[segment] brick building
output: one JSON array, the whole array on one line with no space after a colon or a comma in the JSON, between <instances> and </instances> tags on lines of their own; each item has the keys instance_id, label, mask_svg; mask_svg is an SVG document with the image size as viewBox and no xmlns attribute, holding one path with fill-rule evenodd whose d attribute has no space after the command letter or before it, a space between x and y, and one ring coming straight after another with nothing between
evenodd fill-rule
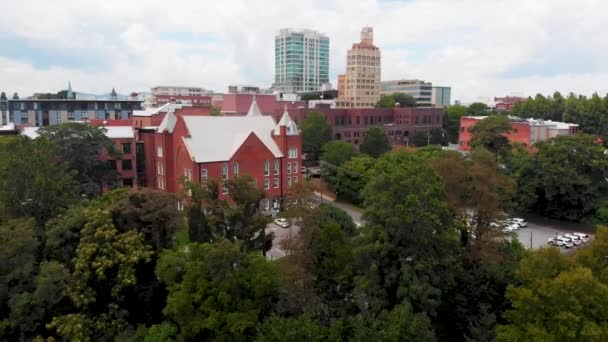
<instances>
[{"instance_id":1,"label":"brick building","mask_svg":"<svg viewBox=\"0 0 608 342\"><path fill-rule=\"evenodd\" d=\"M429 132L432 128L442 128L443 110L440 108L429 107L425 108L344 108L330 108L327 106L314 108L300 108L289 111L293 119L298 125L311 111L322 112L325 116L332 128L332 139L345 141L358 147L365 139L366 132L372 127L381 128L394 146L408 145L416 132ZM275 111L274 117L279 118L280 111Z\"/></svg>"},{"instance_id":2,"label":"brick building","mask_svg":"<svg viewBox=\"0 0 608 342\"><path fill-rule=\"evenodd\" d=\"M289 193L294 185L301 181L301 133L285 109L278 124L269 116L264 116L254 100L245 116L213 116L190 113L184 108L166 112L158 127L139 127L139 140L144 147L144 159L147 186L170 192L180 192L182 178L198 183L213 178L225 180L238 175L247 174L251 176L267 196L261 203L262 212L271 213L280 208L282 198ZM219 190L221 198L229 198L227 189L223 183Z\"/></svg>"},{"instance_id":3,"label":"brick building","mask_svg":"<svg viewBox=\"0 0 608 342\"><path fill-rule=\"evenodd\" d=\"M504 97L494 97L495 106L495 110L499 112L508 111L510 111L515 104L526 100L526 98L517 96L506 96Z\"/></svg>"},{"instance_id":4,"label":"brick building","mask_svg":"<svg viewBox=\"0 0 608 342\"><path fill-rule=\"evenodd\" d=\"M306 107L306 101L279 101L275 95L257 94L245 94L239 93L237 94L224 94L223 100L214 101L213 104L221 108L222 114L226 116L245 115L248 111L255 100L257 106L264 115L271 115L278 111L282 112L285 107L290 111L294 109Z\"/></svg>"},{"instance_id":5,"label":"brick building","mask_svg":"<svg viewBox=\"0 0 608 342\"><path fill-rule=\"evenodd\" d=\"M511 126L511 131L505 134L509 141L515 143L519 143L525 146L530 147L540 141L545 141L551 138L562 135L571 135L579 132L579 126L575 124L547 120L525 119L514 117L509 117L509 122ZM471 150L469 143L471 137L470 128L483 119L487 118L487 116L465 116L460 119L459 142L459 149L465 151Z\"/></svg>"}]
</instances>

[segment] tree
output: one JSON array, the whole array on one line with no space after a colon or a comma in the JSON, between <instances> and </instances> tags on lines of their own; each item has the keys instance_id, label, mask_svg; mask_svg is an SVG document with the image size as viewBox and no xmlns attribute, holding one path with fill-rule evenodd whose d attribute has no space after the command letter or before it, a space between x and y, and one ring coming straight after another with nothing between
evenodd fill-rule
<instances>
[{"instance_id":1,"label":"tree","mask_svg":"<svg viewBox=\"0 0 608 342\"><path fill-rule=\"evenodd\" d=\"M0 93L0 100L7 100L7 97L5 92L4 91Z\"/></svg>"},{"instance_id":2,"label":"tree","mask_svg":"<svg viewBox=\"0 0 608 342\"><path fill-rule=\"evenodd\" d=\"M395 105L399 104L399 107L415 107L416 105L416 98L411 95L403 93L394 93L390 95L394 100L395 101Z\"/></svg>"},{"instance_id":3,"label":"tree","mask_svg":"<svg viewBox=\"0 0 608 342\"><path fill-rule=\"evenodd\" d=\"M470 128L472 136L469 144L473 148L482 147L498 157L506 158L507 155L510 149L510 144L508 138L504 134L511 131L511 127L506 117L498 115L494 115L480 121Z\"/></svg>"},{"instance_id":4,"label":"tree","mask_svg":"<svg viewBox=\"0 0 608 342\"><path fill-rule=\"evenodd\" d=\"M70 169L76 171L76 177L80 185L80 193L89 197L100 195L103 185L116 183L117 173L113 170L108 162L99 158L104 151L112 157L115 152L113 142L105 134L105 130L102 126L97 127L84 123L69 122L56 125L42 127L39 131L40 138L49 141L57 146L60 159L66 163Z\"/></svg>"},{"instance_id":5,"label":"tree","mask_svg":"<svg viewBox=\"0 0 608 342\"><path fill-rule=\"evenodd\" d=\"M391 145L387 137L382 129L375 127L373 127L368 130L364 141L360 147L360 152L367 154L375 158L377 158L381 155L391 150Z\"/></svg>"},{"instance_id":6,"label":"tree","mask_svg":"<svg viewBox=\"0 0 608 342\"><path fill-rule=\"evenodd\" d=\"M323 113L317 112L310 112L307 116L301 123L300 127L302 131L303 148L303 152L307 154L307 159L318 160L321 153L323 146L332 139L332 130Z\"/></svg>"},{"instance_id":7,"label":"tree","mask_svg":"<svg viewBox=\"0 0 608 342\"><path fill-rule=\"evenodd\" d=\"M212 105L210 108L210 115L213 116L222 116L221 108L217 106Z\"/></svg>"},{"instance_id":8,"label":"tree","mask_svg":"<svg viewBox=\"0 0 608 342\"><path fill-rule=\"evenodd\" d=\"M521 194L518 199L522 206L548 216L568 220L579 220L588 215L594 215L601 204L608 190L608 184L605 180L608 176L608 155L604 154L605 149L596 142L596 137L580 134L572 136L562 136L536 144L538 152L521 162L512 172L517 178L517 193Z\"/></svg>"},{"instance_id":9,"label":"tree","mask_svg":"<svg viewBox=\"0 0 608 342\"><path fill-rule=\"evenodd\" d=\"M498 341L532 340L591 341L600 341L608 339L608 328L605 323L608 312L608 287L588 268L580 265L554 248L545 248L531 253L529 257L523 259L517 272L518 285L508 287L507 296L513 306L505 315L508 323L497 328ZM603 259L600 264L606 264Z\"/></svg>"},{"instance_id":10,"label":"tree","mask_svg":"<svg viewBox=\"0 0 608 342\"><path fill-rule=\"evenodd\" d=\"M277 316L270 316L259 328L255 341L262 342L298 341L319 341L317 342L327 341L328 335L328 329L320 325L309 318L304 317L290 318L285 318Z\"/></svg>"},{"instance_id":11,"label":"tree","mask_svg":"<svg viewBox=\"0 0 608 342\"><path fill-rule=\"evenodd\" d=\"M422 311L433 317L440 302L442 288L452 281L450 270L458 243L458 239L450 214L443 183L418 157L406 151L400 151L383 156L378 160L373 171L376 175L367 185L363 192L365 212L364 217L368 228L362 233L355 259L362 264L356 267L361 272L355 277L357 285L356 297L363 310L376 313L384 309L390 310L398 303L409 301L413 306L415 311Z\"/></svg>"},{"instance_id":12,"label":"tree","mask_svg":"<svg viewBox=\"0 0 608 342\"><path fill-rule=\"evenodd\" d=\"M375 159L365 154L361 155L358 155L345 162L342 167L345 170L340 170L337 174L337 179L338 177L336 188L340 188L340 197L357 204L361 204L363 200L361 196L361 191L373 176L370 171L372 170L375 162Z\"/></svg>"},{"instance_id":13,"label":"tree","mask_svg":"<svg viewBox=\"0 0 608 342\"><path fill-rule=\"evenodd\" d=\"M349 143L341 141L331 141L323 146L323 153L321 157L322 162L321 164L323 177L330 187L339 194L338 181L337 175L339 171L338 168L342 166L346 162L356 155L355 146Z\"/></svg>"},{"instance_id":14,"label":"tree","mask_svg":"<svg viewBox=\"0 0 608 342\"><path fill-rule=\"evenodd\" d=\"M56 146L50 142L40 139L33 141L22 136L0 141L0 213L5 217L34 217L41 226L50 218L60 213L76 200L77 184L74 180L74 174L68 170L66 164L58 161L58 155Z\"/></svg>"},{"instance_id":15,"label":"tree","mask_svg":"<svg viewBox=\"0 0 608 342\"><path fill-rule=\"evenodd\" d=\"M458 143L459 132L460 124L460 118L469 114L466 107L461 105L452 105L444 108L443 128L447 136L447 140L451 143Z\"/></svg>"},{"instance_id":16,"label":"tree","mask_svg":"<svg viewBox=\"0 0 608 342\"><path fill-rule=\"evenodd\" d=\"M252 339L255 335L259 325L269 313L278 293L278 275L276 269L261 256L257 254L248 254L241 252L239 246L224 240L211 244L190 244L184 249L163 252L156 271L158 277L166 283L169 291L165 312L179 327L179 339L196 340L227 340L237 338Z\"/></svg>"},{"instance_id":17,"label":"tree","mask_svg":"<svg viewBox=\"0 0 608 342\"><path fill-rule=\"evenodd\" d=\"M58 334L72 340L109 340L125 329L127 322L125 317L129 314L122 305L125 299L125 292L137 283L136 266L141 263L149 261L152 254L150 250L143 242L143 234L133 230L120 234L111 220L111 215L108 211L91 209L87 212L88 222L81 232L81 236L74 262L74 269L67 289L67 293L76 308L76 312L54 317L48 327L56 329Z\"/></svg>"},{"instance_id":18,"label":"tree","mask_svg":"<svg viewBox=\"0 0 608 342\"><path fill-rule=\"evenodd\" d=\"M416 147L423 147L428 145L430 139L429 132L416 131L413 136L412 139L412 145Z\"/></svg>"},{"instance_id":19,"label":"tree","mask_svg":"<svg viewBox=\"0 0 608 342\"><path fill-rule=\"evenodd\" d=\"M382 95L380 99L376 104L376 108L394 108L395 106L395 99L390 95Z\"/></svg>"},{"instance_id":20,"label":"tree","mask_svg":"<svg viewBox=\"0 0 608 342\"><path fill-rule=\"evenodd\" d=\"M488 108L486 104L484 103L478 102L474 102L468 106L467 110L469 114L469 115L476 116L480 116L487 115Z\"/></svg>"}]
</instances>

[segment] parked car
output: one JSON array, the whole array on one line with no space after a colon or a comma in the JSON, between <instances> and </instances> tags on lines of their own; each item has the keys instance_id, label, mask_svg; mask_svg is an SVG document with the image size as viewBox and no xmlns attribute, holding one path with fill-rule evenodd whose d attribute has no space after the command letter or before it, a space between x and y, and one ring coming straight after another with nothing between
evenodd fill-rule
<instances>
[{"instance_id":1,"label":"parked car","mask_svg":"<svg viewBox=\"0 0 608 342\"><path fill-rule=\"evenodd\" d=\"M284 218L278 218L274 220L274 223L279 226L283 228L286 228L290 226L290 225L289 221Z\"/></svg>"},{"instance_id":2,"label":"parked car","mask_svg":"<svg viewBox=\"0 0 608 342\"><path fill-rule=\"evenodd\" d=\"M588 241L589 237L588 234L580 233L576 232L571 235L573 235L577 236L584 242Z\"/></svg>"},{"instance_id":3,"label":"parked car","mask_svg":"<svg viewBox=\"0 0 608 342\"><path fill-rule=\"evenodd\" d=\"M528 224L526 220L522 218L513 218L512 221L516 223L521 227L527 227Z\"/></svg>"},{"instance_id":4,"label":"parked car","mask_svg":"<svg viewBox=\"0 0 608 342\"><path fill-rule=\"evenodd\" d=\"M582 241L578 236L571 234L565 234L564 236L570 239L575 245L579 245L583 242Z\"/></svg>"}]
</instances>

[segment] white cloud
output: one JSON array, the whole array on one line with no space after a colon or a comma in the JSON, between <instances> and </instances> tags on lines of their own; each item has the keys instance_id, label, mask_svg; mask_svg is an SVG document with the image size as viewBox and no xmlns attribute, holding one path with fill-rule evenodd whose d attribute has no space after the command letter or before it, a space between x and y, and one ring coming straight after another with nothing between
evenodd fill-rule
<instances>
[{"instance_id":1,"label":"white cloud","mask_svg":"<svg viewBox=\"0 0 608 342\"><path fill-rule=\"evenodd\" d=\"M269 86L273 81L274 36L279 29L285 27L316 29L327 34L331 41L331 72L333 77L344 70L346 51L357 38L362 25L374 26L376 43L382 50L383 79L417 78L453 87L453 99L470 100L482 96L498 96L514 92L532 95L538 92L571 91L579 93L608 92L608 69L603 62L608 58L608 41L603 37L608 28L604 15L608 9L608 3L598 0L567 1L563 0L495 0L430 0L386 1L358 0L264 1L229 0L218 2L186 0L158 1L91 0L87 1L29 1L12 2L10 11L0 11L0 42L9 43L0 45L0 90L26 95L35 92L60 90L71 80L76 89L85 92L106 92L114 86L121 93L144 90L159 84L197 85L223 92L228 84L243 83ZM180 32L190 34L187 39L166 40L162 33L172 33L169 37L178 37ZM63 60L53 54L75 57Z\"/></svg>"}]
</instances>

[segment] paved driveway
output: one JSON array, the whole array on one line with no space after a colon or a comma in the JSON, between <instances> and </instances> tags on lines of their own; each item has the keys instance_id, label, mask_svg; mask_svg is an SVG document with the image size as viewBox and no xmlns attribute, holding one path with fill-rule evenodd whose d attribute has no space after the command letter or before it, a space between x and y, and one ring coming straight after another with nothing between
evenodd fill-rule
<instances>
[{"instance_id":1,"label":"paved driveway","mask_svg":"<svg viewBox=\"0 0 608 342\"><path fill-rule=\"evenodd\" d=\"M299 227L293 224L287 228L283 228L273 223L269 223L266 229L266 233L274 233L274 238L272 248L268 251L266 255L268 259L273 260L286 256L286 252L281 248L281 242L285 240L291 238L296 237L299 232Z\"/></svg>"}]
</instances>

